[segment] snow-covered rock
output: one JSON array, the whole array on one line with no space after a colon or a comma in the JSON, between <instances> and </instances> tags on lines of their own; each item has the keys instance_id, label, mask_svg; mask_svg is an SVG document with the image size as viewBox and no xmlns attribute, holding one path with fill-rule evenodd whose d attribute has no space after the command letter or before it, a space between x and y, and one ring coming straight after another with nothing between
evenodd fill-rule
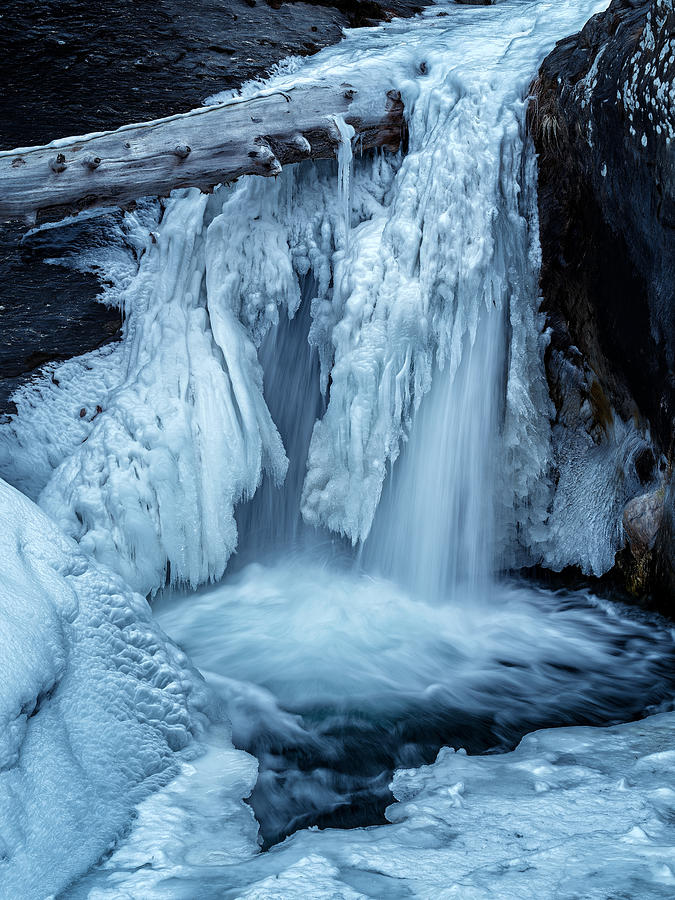
<instances>
[{"instance_id":1,"label":"snow-covered rock","mask_svg":"<svg viewBox=\"0 0 675 900\"><path fill-rule=\"evenodd\" d=\"M201 749L197 738L203 735L210 717L217 721L219 713L203 680L153 620L146 599L132 592L115 573L94 564L31 501L0 481L0 556L3 564L0 591L0 896L17 900L37 899L55 895L108 851L128 827L138 803L174 777ZM249 769L249 781L254 777L255 763L243 753L238 766Z\"/></svg>"}]
</instances>

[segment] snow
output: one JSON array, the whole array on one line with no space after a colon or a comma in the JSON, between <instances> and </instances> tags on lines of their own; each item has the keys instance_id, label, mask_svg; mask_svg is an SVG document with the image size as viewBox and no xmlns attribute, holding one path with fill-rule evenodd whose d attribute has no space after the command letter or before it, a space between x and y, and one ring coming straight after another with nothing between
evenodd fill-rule
<instances>
[{"instance_id":1,"label":"snow","mask_svg":"<svg viewBox=\"0 0 675 900\"><path fill-rule=\"evenodd\" d=\"M93 564L31 501L0 481L0 527L3 576L0 593L0 879L2 897L20 899L53 896L112 847L116 838L126 829L139 801L166 783L199 751L198 738L218 713L209 690L183 654L158 628L143 597L131 592L114 573Z\"/></svg>"}]
</instances>

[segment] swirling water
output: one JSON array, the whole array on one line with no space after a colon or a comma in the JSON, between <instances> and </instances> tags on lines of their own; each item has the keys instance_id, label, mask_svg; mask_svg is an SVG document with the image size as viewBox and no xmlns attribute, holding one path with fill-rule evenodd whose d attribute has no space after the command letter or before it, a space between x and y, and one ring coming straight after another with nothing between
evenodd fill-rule
<instances>
[{"instance_id":1,"label":"swirling water","mask_svg":"<svg viewBox=\"0 0 675 900\"><path fill-rule=\"evenodd\" d=\"M433 762L441 745L460 746L473 753L511 749L526 732L553 725L614 723L633 718L671 699L675 675L675 645L669 624L584 592L548 591L521 579L494 576L488 564L490 460L480 456L479 430L496 426L478 421L487 388L479 376L491 367L480 353L494 353L489 329L453 382L440 372L421 409L388 491L384 492L371 536L358 553L348 543L304 525L299 502L312 426L323 405L318 386L318 361L307 341L308 307L305 301L293 320L282 320L262 346L266 400L291 460L283 487L267 484L237 513L242 547L225 580L190 597L168 593L156 601L155 611L163 628L183 647L224 700L236 745L256 756L261 770L251 800L266 846L307 825L348 827L384 821L384 809L393 800L389 786L393 770ZM454 478L469 481L474 473L485 481L474 498L453 484ZM467 551L463 559L453 549L453 524L466 530L457 544Z\"/></svg>"}]
</instances>

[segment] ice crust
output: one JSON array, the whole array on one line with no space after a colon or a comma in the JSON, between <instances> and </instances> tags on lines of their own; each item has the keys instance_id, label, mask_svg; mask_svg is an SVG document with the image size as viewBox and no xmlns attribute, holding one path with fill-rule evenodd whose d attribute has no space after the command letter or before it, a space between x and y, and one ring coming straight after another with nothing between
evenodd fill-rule
<instances>
[{"instance_id":1,"label":"ice crust","mask_svg":"<svg viewBox=\"0 0 675 900\"><path fill-rule=\"evenodd\" d=\"M514 753L474 758L445 748L433 766L396 773L392 788L399 802L389 807L387 815L393 826L354 832L300 833L249 866L248 875L258 865L262 877L241 896L264 900L297 898L376 897L460 898L467 900L490 898L587 898L593 900L615 895L642 898L672 897L675 886L675 791L671 788L675 753L672 749L673 714L662 714L634 724L604 729L580 728L557 729L529 734ZM317 871L324 877L316 892L311 888Z\"/></svg>"},{"instance_id":2,"label":"ice crust","mask_svg":"<svg viewBox=\"0 0 675 900\"><path fill-rule=\"evenodd\" d=\"M147 801L145 809L155 803L153 818L142 811L143 826L133 831L121 849L66 897L105 900L116 898L242 898L264 900L359 898L442 898L520 900L603 900L610 896L671 898L675 887L675 792L672 787L675 759L672 742L675 713L664 713L630 724L607 728L573 727L533 732L511 753L475 757L444 747L433 766L397 771L391 786L397 801L386 810L391 825L351 830L303 830L262 855L240 841L233 850L223 846L207 817L206 826L187 799L179 780ZM189 824L180 841L173 840L173 823ZM169 840L161 842L168 825Z\"/></svg>"},{"instance_id":3,"label":"ice crust","mask_svg":"<svg viewBox=\"0 0 675 900\"><path fill-rule=\"evenodd\" d=\"M295 315L306 278L315 281L309 341L318 349L327 408L314 427L302 496L304 520L362 543L370 533L385 477L406 442L418 407L436 375L452 382L483 330L499 319L498 333L486 353L485 377L497 385L481 446L485 464L475 466L489 504L480 565L510 566L542 562L556 569L573 563L598 574L608 568L622 537L616 518L625 494L625 470L596 465L595 447L574 448L573 472L566 476L568 439L552 444L542 356L547 341L538 307L536 268L538 257L533 158L528 154L524 123L526 89L538 62L558 37L579 27L603 2L512 2L482 9L449 6L445 18L431 11L418 19L360 31L311 60L288 62L263 86L266 91L300 81L346 78L402 91L410 133L407 154L363 160L341 150L339 163L288 167L277 179L246 178L207 197L194 190L175 191L170 199L127 216L112 248L86 257L114 283L106 298L125 309L124 341L78 360L48 367L45 378L18 391L18 416L0 429L0 474L34 498L83 548L146 594L166 583L195 586L221 577L238 541L233 509L255 492L264 476L283 480L288 460L265 402L257 347L280 315ZM600 475L605 481L603 510L592 500L599 492L575 489ZM132 248L137 272L120 262L122 241ZM577 523L600 520L588 542ZM472 495L456 497L460 518ZM475 503L474 520L485 514L486 503ZM454 529L458 559L466 555ZM560 473L560 499L552 497Z\"/></svg>"},{"instance_id":4,"label":"ice crust","mask_svg":"<svg viewBox=\"0 0 675 900\"><path fill-rule=\"evenodd\" d=\"M205 733L210 719L218 721L218 709L204 681L153 620L146 599L132 592L113 572L97 566L29 500L0 481L0 536L3 574L0 595L0 896L17 900L55 895L108 851L129 824L139 801L172 779L199 750L197 739ZM255 774L255 763L246 754L231 752L246 764Z\"/></svg>"}]
</instances>

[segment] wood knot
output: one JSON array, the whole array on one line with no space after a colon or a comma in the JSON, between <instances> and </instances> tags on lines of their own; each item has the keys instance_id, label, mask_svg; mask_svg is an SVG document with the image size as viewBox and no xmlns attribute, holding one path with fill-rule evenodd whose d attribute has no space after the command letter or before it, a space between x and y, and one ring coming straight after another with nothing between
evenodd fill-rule
<instances>
[{"instance_id":1,"label":"wood knot","mask_svg":"<svg viewBox=\"0 0 675 900\"><path fill-rule=\"evenodd\" d=\"M262 174L275 176L281 173L282 167L276 155L264 138L259 137L254 142L254 148L248 154L249 158L256 159L265 170Z\"/></svg>"},{"instance_id":2,"label":"wood knot","mask_svg":"<svg viewBox=\"0 0 675 900\"><path fill-rule=\"evenodd\" d=\"M101 158L89 155L82 160L83 166L88 169L92 171L99 167L101 163Z\"/></svg>"},{"instance_id":3,"label":"wood knot","mask_svg":"<svg viewBox=\"0 0 675 900\"><path fill-rule=\"evenodd\" d=\"M50 159L49 164L52 171L56 173L62 173L66 168L65 154L59 152L56 156Z\"/></svg>"},{"instance_id":4,"label":"wood knot","mask_svg":"<svg viewBox=\"0 0 675 900\"><path fill-rule=\"evenodd\" d=\"M310 143L305 136L300 133L298 133L292 136L290 143L293 148L304 155L310 155L312 150Z\"/></svg>"},{"instance_id":5,"label":"wood knot","mask_svg":"<svg viewBox=\"0 0 675 900\"><path fill-rule=\"evenodd\" d=\"M178 158L183 159L187 158L191 152L191 148L186 144L179 144L174 148L173 152Z\"/></svg>"},{"instance_id":6,"label":"wood knot","mask_svg":"<svg viewBox=\"0 0 675 900\"><path fill-rule=\"evenodd\" d=\"M17 157L12 160L11 166L12 164L12 167L17 168L22 166L26 164L26 161L21 157Z\"/></svg>"}]
</instances>

